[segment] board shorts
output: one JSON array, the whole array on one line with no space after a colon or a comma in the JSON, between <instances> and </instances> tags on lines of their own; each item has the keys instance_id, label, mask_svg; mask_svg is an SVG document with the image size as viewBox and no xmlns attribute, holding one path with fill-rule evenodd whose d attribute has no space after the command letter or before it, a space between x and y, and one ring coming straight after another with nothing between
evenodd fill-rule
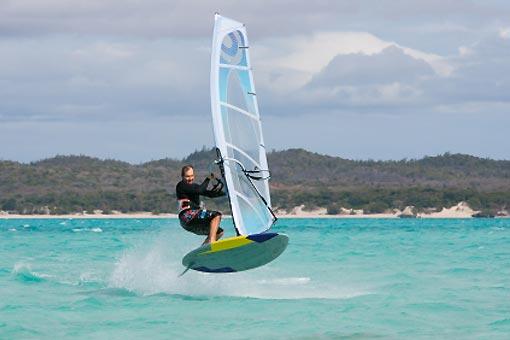
<instances>
[{"instance_id":1,"label":"board shorts","mask_svg":"<svg viewBox=\"0 0 510 340\"><path fill-rule=\"evenodd\" d=\"M209 235L210 229L210 222L214 217L223 215L220 212L202 209L190 209L183 211L179 214L179 218L181 226L186 230L195 234L200 235ZM217 231L217 235L224 231L220 226Z\"/></svg>"}]
</instances>

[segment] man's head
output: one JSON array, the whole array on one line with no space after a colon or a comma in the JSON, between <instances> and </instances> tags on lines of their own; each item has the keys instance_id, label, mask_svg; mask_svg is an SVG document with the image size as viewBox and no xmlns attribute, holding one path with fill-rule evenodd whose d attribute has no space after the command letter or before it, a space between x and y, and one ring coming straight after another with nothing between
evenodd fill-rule
<instances>
[{"instance_id":1,"label":"man's head","mask_svg":"<svg viewBox=\"0 0 510 340\"><path fill-rule=\"evenodd\" d=\"M181 176L184 181L189 184L193 183L194 179L194 169L192 165L186 165L182 167L181 172Z\"/></svg>"}]
</instances>

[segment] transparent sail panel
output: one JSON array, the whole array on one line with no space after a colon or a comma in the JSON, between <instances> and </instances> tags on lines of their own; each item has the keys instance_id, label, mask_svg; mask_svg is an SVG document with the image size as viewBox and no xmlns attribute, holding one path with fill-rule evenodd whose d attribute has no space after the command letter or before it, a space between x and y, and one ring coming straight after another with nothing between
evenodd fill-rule
<instances>
[{"instance_id":1,"label":"transparent sail panel","mask_svg":"<svg viewBox=\"0 0 510 340\"><path fill-rule=\"evenodd\" d=\"M262 232L270 228L273 222L273 216L264 201L270 202L268 180L250 181L242 169L250 171L267 169L267 161L263 141L255 92L250 68L247 41L244 25L233 20L217 16L213 44L211 75L211 101L216 145L224 159L224 169L235 226L240 234L253 234ZM266 172L261 174L252 174L267 176Z\"/></svg>"},{"instance_id":2,"label":"transparent sail panel","mask_svg":"<svg viewBox=\"0 0 510 340\"><path fill-rule=\"evenodd\" d=\"M223 127L225 134L225 139L226 143L231 144L241 152L245 153L247 157L251 158L256 164L260 164L260 155L259 151L260 145L260 135L257 122L253 119L231 108L222 105ZM250 170L252 169L248 168L246 169Z\"/></svg>"},{"instance_id":3,"label":"transparent sail panel","mask_svg":"<svg viewBox=\"0 0 510 340\"><path fill-rule=\"evenodd\" d=\"M246 233L251 234L257 233L268 228L272 222L272 216L266 206L262 204L260 198L254 189L251 183L240 169L239 165L232 162L226 161L228 168L232 174L234 189L230 191L232 197L236 202L239 207L239 219L238 223L241 223Z\"/></svg>"},{"instance_id":4,"label":"transparent sail panel","mask_svg":"<svg viewBox=\"0 0 510 340\"><path fill-rule=\"evenodd\" d=\"M255 93L255 92L251 85L250 75L251 71L243 70L245 71L236 71L236 75L238 76L239 80L239 82L241 85L246 94L253 93ZM246 95L245 98L246 102L245 103L247 110L257 116L258 116L258 111L256 107L256 102L255 97L253 94L251 95Z\"/></svg>"},{"instance_id":5,"label":"transparent sail panel","mask_svg":"<svg viewBox=\"0 0 510 340\"><path fill-rule=\"evenodd\" d=\"M244 88L241 84L239 76L239 72L236 69L230 70L229 75L228 88L227 92L228 98L225 99L227 103L239 108L244 111L248 112L253 115L254 115L253 111L248 108L247 96L252 96L248 94L248 89Z\"/></svg>"}]
</instances>

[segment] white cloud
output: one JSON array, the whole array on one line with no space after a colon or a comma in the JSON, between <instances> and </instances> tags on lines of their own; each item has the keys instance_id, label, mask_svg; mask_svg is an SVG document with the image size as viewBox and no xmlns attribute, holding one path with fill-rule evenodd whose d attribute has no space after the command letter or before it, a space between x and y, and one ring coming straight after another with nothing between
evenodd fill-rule
<instances>
[{"instance_id":1,"label":"white cloud","mask_svg":"<svg viewBox=\"0 0 510 340\"><path fill-rule=\"evenodd\" d=\"M503 39L510 39L510 27L505 27L507 28L501 28L499 32L499 36Z\"/></svg>"},{"instance_id":2,"label":"white cloud","mask_svg":"<svg viewBox=\"0 0 510 340\"><path fill-rule=\"evenodd\" d=\"M133 45L118 44L112 43L101 42L97 42L91 46L81 47L76 49L71 53L78 57L82 57L108 59L113 60L127 58L133 56L135 52Z\"/></svg>"},{"instance_id":3,"label":"white cloud","mask_svg":"<svg viewBox=\"0 0 510 340\"><path fill-rule=\"evenodd\" d=\"M459 55L462 57L466 57L473 54L473 49L469 47L464 46L460 46L458 49Z\"/></svg>"}]
</instances>

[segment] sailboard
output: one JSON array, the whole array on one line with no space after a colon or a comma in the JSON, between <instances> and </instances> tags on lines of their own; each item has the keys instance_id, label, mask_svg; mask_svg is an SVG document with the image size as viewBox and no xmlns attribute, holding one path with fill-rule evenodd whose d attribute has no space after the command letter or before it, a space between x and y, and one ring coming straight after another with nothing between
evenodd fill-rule
<instances>
[{"instance_id":1,"label":"sailboard","mask_svg":"<svg viewBox=\"0 0 510 340\"><path fill-rule=\"evenodd\" d=\"M271 200L268 181L270 177L250 59L248 40L245 25L234 20L215 14L215 20L211 58L211 70L210 81L212 118L217 157L216 163L219 167L227 192L232 213L233 222L237 236L204 245L188 253L183 259L182 263L186 268L206 272L235 272L259 267L275 259L286 249L288 242L288 235L269 231L277 219L271 207Z\"/></svg>"}]
</instances>

